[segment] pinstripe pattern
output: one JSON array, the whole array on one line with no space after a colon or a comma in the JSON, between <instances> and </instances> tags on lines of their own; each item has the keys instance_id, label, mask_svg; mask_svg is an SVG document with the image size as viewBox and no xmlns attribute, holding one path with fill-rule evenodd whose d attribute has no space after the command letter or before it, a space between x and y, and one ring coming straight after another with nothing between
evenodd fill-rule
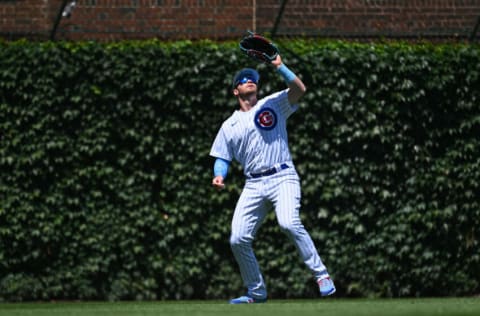
<instances>
[{"instance_id":1,"label":"pinstripe pattern","mask_svg":"<svg viewBox=\"0 0 480 316\"><path fill-rule=\"evenodd\" d=\"M298 108L289 105L287 95L288 90L284 90L258 101L256 106L248 112L236 111L223 124L215 140L210 153L212 156L224 159L229 161L236 160L242 165L244 173L248 176L251 173L257 173L269 168L276 164L287 161L291 161L291 157L288 146L288 137L286 127L286 119ZM272 130L260 130L255 124L255 115L266 107L270 107L276 111L277 118L276 127Z\"/></svg>"},{"instance_id":2,"label":"pinstripe pattern","mask_svg":"<svg viewBox=\"0 0 480 316\"><path fill-rule=\"evenodd\" d=\"M252 245L254 238L268 211L274 208L277 220L281 228L295 245L302 259L317 279L327 275L327 271L318 254L313 241L301 222L299 214L301 193L298 175L292 167L271 176L247 180L234 212L230 242L233 253L239 265L240 271L249 295L253 297L266 297L266 288L257 261L253 252Z\"/></svg>"},{"instance_id":3,"label":"pinstripe pattern","mask_svg":"<svg viewBox=\"0 0 480 316\"><path fill-rule=\"evenodd\" d=\"M235 111L231 117L224 122L212 146L210 154L215 157L230 160L237 160L242 166L247 179L236 206L232 221L232 229L230 239L231 248L238 264L243 281L248 290L248 295L255 298L265 298L268 293L256 258L252 248L252 243L268 211L274 209L278 223L281 228L295 245L302 259L317 279L322 278L328 275L311 238L301 222L299 214L301 197L300 181L289 152L286 125L286 120L298 107L289 105L287 89L258 101L256 106L248 112ZM249 174L262 172L282 163L287 163L289 167L272 175L252 179Z\"/></svg>"}]
</instances>

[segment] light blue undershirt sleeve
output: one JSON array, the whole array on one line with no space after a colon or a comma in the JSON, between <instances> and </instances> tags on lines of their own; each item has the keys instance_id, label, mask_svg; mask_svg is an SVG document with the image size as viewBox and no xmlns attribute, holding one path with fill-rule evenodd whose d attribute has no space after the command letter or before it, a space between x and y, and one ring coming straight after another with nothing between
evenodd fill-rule
<instances>
[{"instance_id":1,"label":"light blue undershirt sleeve","mask_svg":"<svg viewBox=\"0 0 480 316\"><path fill-rule=\"evenodd\" d=\"M281 64L281 65L277 70L278 72L283 78L287 84L295 80L296 76L285 64Z\"/></svg>"},{"instance_id":2,"label":"light blue undershirt sleeve","mask_svg":"<svg viewBox=\"0 0 480 316\"><path fill-rule=\"evenodd\" d=\"M221 176L225 179L227 176L230 163L230 161L224 159L218 158L215 160L214 167L214 176Z\"/></svg>"}]
</instances>

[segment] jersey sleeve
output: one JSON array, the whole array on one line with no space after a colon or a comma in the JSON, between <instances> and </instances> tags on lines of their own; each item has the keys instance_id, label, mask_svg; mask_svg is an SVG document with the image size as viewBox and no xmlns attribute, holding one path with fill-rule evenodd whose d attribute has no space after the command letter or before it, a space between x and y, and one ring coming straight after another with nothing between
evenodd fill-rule
<instances>
[{"instance_id":1,"label":"jersey sleeve","mask_svg":"<svg viewBox=\"0 0 480 316\"><path fill-rule=\"evenodd\" d=\"M219 130L211 148L210 155L216 158L220 158L228 161L232 161L233 156L228 144L227 138L226 136L224 127L222 126L223 127Z\"/></svg>"},{"instance_id":2,"label":"jersey sleeve","mask_svg":"<svg viewBox=\"0 0 480 316\"><path fill-rule=\"evenodd\" d=\"M273 100L283 117L287 118L286 119L298 109L298 105L291 105L288 99L288 93L289 89L285 89L272 95Z\"/></svg>"}]
</instances>

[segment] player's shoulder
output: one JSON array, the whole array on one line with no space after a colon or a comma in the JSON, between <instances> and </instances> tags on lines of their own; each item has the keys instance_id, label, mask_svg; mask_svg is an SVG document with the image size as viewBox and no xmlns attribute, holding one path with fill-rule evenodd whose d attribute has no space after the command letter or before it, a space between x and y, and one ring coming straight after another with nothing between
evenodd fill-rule
<instances>
[{"instance_id":1,"label":"player's shoulder","mask_svg":"<svg viewBox=\"0 0 480 316\"><path fill-rule=\"evenodd\" d=\"M261 107L270 107L278 110L282 113L285 118L287 118L294 112L298 110L298 105L291 104L288 98L289 88L282 90L274 93L265 98L263 102Z\"/></svg>"},{"instance_id":2,"label":"player's shoulder","mask_svg":"<svg viewBox=\"0 0 480 316\"><path fill-rule=\"evenodd\" d=\"M275 92L261 99L259 102L263 103L279 101L286 99L288 100L288 88L277 92Z\"/></svg>"}]
</instances>

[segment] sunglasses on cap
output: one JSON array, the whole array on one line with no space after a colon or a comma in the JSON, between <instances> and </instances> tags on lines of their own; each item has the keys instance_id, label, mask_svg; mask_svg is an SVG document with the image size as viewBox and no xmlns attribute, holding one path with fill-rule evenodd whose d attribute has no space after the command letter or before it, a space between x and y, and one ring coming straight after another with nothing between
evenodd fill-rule
<instances>
[{"instance_id":1,"label":"sunglasses on cap","mask_svg":"<svg viewBox=\"0 0 480 316\"><path fill-rule=\"evenodd\" d=\"M257 84L257 80L254 79L256 78L248 77L244 77L242 78L236 82L236 86L239 86L237 85L248 83L246 82L250 81L255 84Z\"/></svg>"}]
</instances>

